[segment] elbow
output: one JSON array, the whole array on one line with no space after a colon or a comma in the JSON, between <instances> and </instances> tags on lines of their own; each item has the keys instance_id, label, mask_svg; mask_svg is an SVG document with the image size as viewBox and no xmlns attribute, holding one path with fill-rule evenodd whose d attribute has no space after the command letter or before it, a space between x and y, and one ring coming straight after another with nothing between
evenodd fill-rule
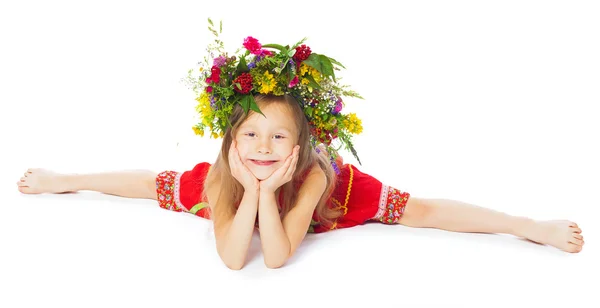
<instances>
[{"instance_id":1,"label":"elbow","mask_svg":"<svg viewBox=\"0 0 600 308\"><path fill-rule=\"evenodd\" d=\"M218 253L222 261L226 267L232 270L241 270L244 266L245 265L244 258L242 258L224 253L222 251L218 251Z\"/></svg>"},{"instance_id":2,"label":"elbow","mask_svg":"<svg viewBox=\"0 0 600 308\"><path fill-rule=\"evenodd\" d=\"M224 262L227 267L231 270L233 270L238 271L242 269L244 265L243 263L238 263Z\"/></svg>"},{"instance_id":3,"label":"elbow","mask_svg":"<svg viewBox=\"0 0 600 308\"><path fill-rule=\"evenodd\" d=\"M239 260L239 258L236 259L232 258L226 258L222 256L221 258L226 267L230 269L231 270L241 270L244 266L244 262L243 260Z\"/></svg>"},{"instance_id":4,"label":"elbow","mask_svg":"<svg viewBox=\"0 0 600 308\"><path fill-rule=\"evenodd\" d=\"M286 263L284 262L265 262L265 266L270 269L276 269L281 267Z\"/></svg>"},{"instance_id":5,"label":"elbow","mask_svg":"<svg viewBox=\"0 0 600 308\"><path fill-rule=\"evenodd\" d=\"M265 258L264 261L265 266L270 269L276 269L281 267L286 263L287 259L288 258L282 258L278 260L275 260L271 258Z\"/></svg>"}]
</instances>

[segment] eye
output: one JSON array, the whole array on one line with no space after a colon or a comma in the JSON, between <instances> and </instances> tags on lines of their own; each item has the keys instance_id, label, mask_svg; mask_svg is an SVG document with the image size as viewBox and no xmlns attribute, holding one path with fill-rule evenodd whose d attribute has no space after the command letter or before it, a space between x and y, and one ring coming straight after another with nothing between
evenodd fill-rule
<instances>
[{"instance_id":1,"label":"eye","mask_svg":"<svg viewBox=\"0 0 600 308\"><path fill-rule=\"evenodd\" d=\"M250 137L254 137L255 135L255 133L249 132L251 133L246 133L246 135Z\"/></svg>"},{"instance_id":2,"label":"eye","mask_svg":"<svg viewBox=\"0 0 600 308\"><path fill-rule=\"evenodd\" d=\"M286 138L282 135L275 135L275 139L283 139Z\"/></svg>"}]
</instances>

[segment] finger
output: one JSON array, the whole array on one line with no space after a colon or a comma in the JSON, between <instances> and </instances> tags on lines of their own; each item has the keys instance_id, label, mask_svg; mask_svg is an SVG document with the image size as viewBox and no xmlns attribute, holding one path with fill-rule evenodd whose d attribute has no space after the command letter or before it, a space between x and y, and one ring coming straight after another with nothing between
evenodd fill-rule
<instances>
[{"instance_id":1,"label":"finger","mask_svg":"<svg viewBox=\"0 0 600 308\"><path fill-rule=\"evenodd\" d=\"M583 239L583 236L582 235L577 233L573 233L573 237L577 239L581 239L579 240Z\"/></svg>"},{"instance_id":2,"label":"finger","mask_svg":"<svg viewBox=\"0 0 600 308\"><path fill-rule=\"evenodd\" d=\"M575 233L580 233L583 231L579 228L572 228L572 231Z\"/></svg>"},{"instance_id":3,"label":"finger","mask_svg":"<svg viewBox=\"0 0 600 308\"><path fill-rule=\"evenodd\" d=\"M299 153L298 155L299 150L295 150L291 161L286 173L286 178L291 179L296 169Z\"/></svg>"}]
</instances>

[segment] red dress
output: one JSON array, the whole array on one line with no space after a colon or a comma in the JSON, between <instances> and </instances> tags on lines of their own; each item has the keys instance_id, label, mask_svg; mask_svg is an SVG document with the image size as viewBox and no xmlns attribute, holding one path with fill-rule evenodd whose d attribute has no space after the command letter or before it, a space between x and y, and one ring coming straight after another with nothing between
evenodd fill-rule
<instances>
[{"instance_id":1,"label":"red dress","mask_svg":"<svg viewBox=\"0 0 600 308\"><path fill-rule=\"evenodd\" d=\"M330 226L325 226L319 223L315 212L308 233L319 233L331 230L351 227L364 224L369 221L377 221L387 224L395 224L401 218L410 194L385 184L373 177L360 171L357 167L351 164L345 164L340 167L340 173L338 177L338 183L329 201L329 206L341 208L344 213ZM160 207L177 212L187 212L205 218L209 217L209 208L206 200L199 200L201 195L205 178L211 166L211 163L203 162L196 165L193 169L184 172L166 171L160 172L156 178L157 199Z\"/></svg>"}]
</instances>

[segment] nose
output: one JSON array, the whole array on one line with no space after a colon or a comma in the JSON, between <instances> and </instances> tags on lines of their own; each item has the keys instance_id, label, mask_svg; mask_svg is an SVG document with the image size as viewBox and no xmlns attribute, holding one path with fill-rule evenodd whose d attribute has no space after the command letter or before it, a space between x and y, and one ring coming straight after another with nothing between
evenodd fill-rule
<instances>
[{"instance_id":1,"label":"nose","mask_svg":"<svg viewBox=\"0 0 600 308\"><path fill-rule=\"evenodd\" d=\"M261 138L258 145L258 153L263 154L271 154L272 150L271 151L270 140L264 140Z\"/></svg>"}]
</instances>

